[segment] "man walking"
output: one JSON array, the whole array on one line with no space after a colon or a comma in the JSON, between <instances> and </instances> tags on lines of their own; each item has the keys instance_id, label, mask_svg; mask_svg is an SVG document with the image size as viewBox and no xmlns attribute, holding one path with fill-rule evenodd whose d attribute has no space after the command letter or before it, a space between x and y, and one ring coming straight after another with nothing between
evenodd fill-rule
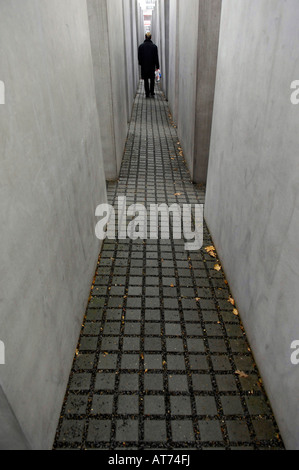
<instances>
[{"instance_id":1,"label":"man walking","mask_svg":"<svg viewBox=\"0 0 299 470\"><path fill-rule=\"evenodd\" d=\"M159 61L158 49L156 45L152 42L152 38L151 33L147 33L145 37L144 43L139 46L138 54L139 64L141 67L141 74L144 81L145 92L147 98L155 96L155 71L160 68ZM150 79L150 85L148 84Z\"/></svg>"}]
</instances>

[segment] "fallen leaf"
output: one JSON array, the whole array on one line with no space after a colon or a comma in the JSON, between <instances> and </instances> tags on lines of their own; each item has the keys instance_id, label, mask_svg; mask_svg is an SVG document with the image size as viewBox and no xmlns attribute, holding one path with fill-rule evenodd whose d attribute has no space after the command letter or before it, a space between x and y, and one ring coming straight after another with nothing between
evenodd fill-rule
<instances>
[{"instance_id":1,"label":"fallen leaf","mask_svg":"<svg viewBox=\"0 0 299 470\"><path fill-rule=\"evenodd\" d=\"M239 315L239 311L236 309L234 309L233 312L235 316L238 316Z\"/></svg>"},{"instance_id":2,"label":"fallen leaf","mask_svg":"<svg viewBox=\"0 0 299 470\"><path fill-rule=\"evenodd\" d=\"M248 376L245 372L237 370L235 373L240 377L243 378L248 378Z\"/></svg>"},{"instance_id":3,"label":"fallen leaf","mask_svg":"<svg viewBox=\"0 0 299 470\"><path fill-rule=\"evenodd\" d=\"M228 302L231 303L234 307L235 303L235 300L231 297L229 297Z\"/></svg>"},{"instance_id":4,"label":"fallen leaf","mask_svg":"<svg viewBox=\"0 0 299 470\"><path fill-rule=\"evenodd\" d=\"M219 272L219 270L220 272L222 268L221 267L219 264L216 264L214 267L215 270Z\"/></svg>"}]
</instances>

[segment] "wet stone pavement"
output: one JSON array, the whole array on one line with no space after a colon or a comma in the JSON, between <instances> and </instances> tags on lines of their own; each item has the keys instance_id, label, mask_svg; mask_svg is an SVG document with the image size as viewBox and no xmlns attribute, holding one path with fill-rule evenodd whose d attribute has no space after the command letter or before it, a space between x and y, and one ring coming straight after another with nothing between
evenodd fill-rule
<instances>
[{"instance_id":1,"label":"wet stone pavement","mask_svg":"<svg viewBox=\"0 0 299 470\"><path fill-rule=\"evenodd\" d=\"M199 251L185 251L185 240L108 240L104 242L69 381L54 444L54 449L156 450L161 449L186 450L224 449L262 450L284 448L239 316L229 299L231 294L222 270L217 271L214 264L221 263L204 249L214 244L205 225L204 230L204 247ZM108 184L109 202L117 209L118 196L127 196L127 205L135 203L145 204L204 204L205 190L192 184L168 106L162 93L158 91L155 99L146 100L141 86L135 100L119 182Z\"/></svg>"}]
</instances>

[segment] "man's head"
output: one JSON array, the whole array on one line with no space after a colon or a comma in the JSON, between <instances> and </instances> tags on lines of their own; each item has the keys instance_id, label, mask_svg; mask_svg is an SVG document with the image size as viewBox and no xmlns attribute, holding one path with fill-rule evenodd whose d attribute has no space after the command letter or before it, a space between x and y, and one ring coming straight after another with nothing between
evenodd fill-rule
<instances>
[{"instance_id":1,"label":"man's head","mask_svg":"<svg viewBox=\"0 0 299 470\"><path fill-rule=\"evenodd\" d=\"M146 41L147 40L151 40L152 36L150 32L147 32L145 36Z\"/></svg>"}]
</instances>

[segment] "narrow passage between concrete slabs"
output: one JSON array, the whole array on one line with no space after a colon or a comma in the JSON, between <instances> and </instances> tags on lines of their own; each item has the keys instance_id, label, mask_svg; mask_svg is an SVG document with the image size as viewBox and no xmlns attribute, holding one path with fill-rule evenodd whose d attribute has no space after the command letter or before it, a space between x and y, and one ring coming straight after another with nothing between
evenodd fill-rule
<instances>
[{"instance_id":1,"label":"narrow passage between concrete slabs","mask_svg":"<svg viewBox=\"0 0 299 470\"><path fill-rule=\"evenodd\" d=\"M184 240L105 240L72 369L54 445L54 449L199 449L258 449L281 448L283 445L243 328L235 306L229 301L231 294L222 270L216 270L214 265L220 262L205 250L213 244L208 230L204 226L204 247L199 251L186 252ZM205 190L192 185L183 154L167 103L162 93L158 91L155 99L146 100L141 84L134 106L119 182L108 185L109 201L117 209L118 196L127 196L127 206L134 203L145 204L204 204Z\"/></svg>"}]
</instances>

